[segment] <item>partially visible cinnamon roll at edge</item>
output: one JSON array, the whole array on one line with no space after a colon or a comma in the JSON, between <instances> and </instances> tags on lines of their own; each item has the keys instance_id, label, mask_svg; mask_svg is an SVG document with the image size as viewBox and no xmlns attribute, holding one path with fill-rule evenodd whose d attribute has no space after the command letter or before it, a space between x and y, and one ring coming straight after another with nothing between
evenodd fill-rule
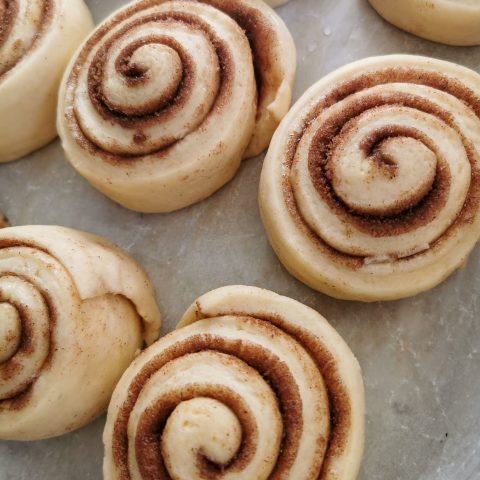
<instances>
[{"instance_id":1,"label":"partially visible cinnamon roll at edge","mask_svg":"<svg viewBox=\"0 0 480 480\"><path fill-rule=\"evenodd\" d=\"M431 0L427 1L421 0L368 0L374 9L385 19L397 27L420 37L449 45L463 46L480 45L480 4L475 0L456 0L452 1L438 0Z\"/></svg>"},{"instance_id":2,"label":"partially visible cinnamon roll at edge","mask_svg":"<svg viewBox=\"0 0 480 480\"><path fill-rule=\"evenodd\" d=\"M93 27L92 18L83 0L0 0L0 162L15 160L46 144L56 136L56 121L57 93L63 73L73 53Z\"/></svg>"},{"instance_id":3,"label":"partially visible cinnamon roll at edge","mask_svg":"<svg viewBox=\"0 0 480 480\"><path fill-rule=\"evenodd\" d=\"M0 228L0 439L15 440L36 440L59 435L83 426L105 409L118 379L145 344L150 344L159 337L160 316L149 279L139 265L119 249L99 237L65 228L48 226Z\"/></svg>"}]
</instances>

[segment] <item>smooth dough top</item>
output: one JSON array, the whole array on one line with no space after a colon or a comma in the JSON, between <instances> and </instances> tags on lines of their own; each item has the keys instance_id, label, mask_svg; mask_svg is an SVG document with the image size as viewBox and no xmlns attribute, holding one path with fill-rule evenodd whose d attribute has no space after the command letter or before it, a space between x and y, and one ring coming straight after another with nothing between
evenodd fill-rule
<instances>
[{"instance_id":1,"label":"smooth dough top","mask_svg":"<svg viewBox=\"0 0 480 480\"><path fill-rule=\"evenodd\" d=\"M480 2L472 0L368 0L381 16L391 23L400 28L418 36L434 41L451 45L466 46L480 44Z\"/></svg>"}]
</instances>

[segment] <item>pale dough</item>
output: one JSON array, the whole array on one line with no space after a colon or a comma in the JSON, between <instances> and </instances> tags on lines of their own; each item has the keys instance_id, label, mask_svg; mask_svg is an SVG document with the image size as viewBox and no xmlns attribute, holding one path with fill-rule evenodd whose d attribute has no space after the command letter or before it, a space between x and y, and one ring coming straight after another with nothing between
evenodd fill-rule
<instances>
[{"instance_id":1,"label":"pale dough","mask_svg":"<svg viewBox=\"0 0 480 480\"><path fill-rule=\"evenodd\" d=\"M400 28L418 36L434 41L451 45L467 46L480 44L480 2L476 0L368 0L379 14L391 23Z\"/></svg>"},{"instance_id":2,"label":"pale dough","mask_svg":"<svg viewBox=\"0 0 480 480\"><path fill-rule=\"evenodd\" d=\"M145 344L150 344L158 338L161 320L150 281L139 265L124 252L99 237L66 228L49 226L5 227L0 232L0 439L17 440L36 440L59 435L83 426L103 411L119 378Z\"/></svg>"},{"instance_id":3,"label":"pale dough","mask_svg":"<svg viewBox=\"0 0 480 480\"><path fill-rule=\"evenodd\" d=\"M0 2L0 27L6 34L0 43L0 162L16 160L51 141L57 134L55 121L56 117L57 93L64 70L74 52L86 36L93 28L93 23L90 13L83 0L18 0L11 2Z\"/></svg>"},{"instance_id":4,"label":"pale dough","mask_svg":"<svg viewBox=\"0 0 480 480\"><path fill-rule=\"evenodd\" d=\"M475 72L452 63L417 56L396 55L364 59L346 66L325 77L307 91L291 110L276 132L265 160L260 183L260 210L271 244L282 262L293 275L313 288L338 298L372 301L402 298L432 288L463 264L480 236L480 163L480 76Z\"/></svg>"}]
</instances>

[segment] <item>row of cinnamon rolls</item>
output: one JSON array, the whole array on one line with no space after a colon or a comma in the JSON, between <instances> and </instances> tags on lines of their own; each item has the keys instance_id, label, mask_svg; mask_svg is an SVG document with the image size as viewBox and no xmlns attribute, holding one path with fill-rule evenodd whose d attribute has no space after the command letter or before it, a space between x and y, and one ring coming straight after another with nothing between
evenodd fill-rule
<instances>
[{"instance_id":1,"label":"row of cinnamon rolls","mask_svg":"<svg viewBox=\"0 0 480 480\"><path fill-rule=\"evenodd\" d=\"M55 119L58 87L65 70L58 119L65 129L62 139L69 134L82 142L71 161L78 166L78 157L89 152L100 158L107 156L112 160L142 159L146 156L158 156L173 147L180 149L176 156L185 152L184 140L197 132L200 126L205 130L203 136L190 142L206 141L200 151L210 153L221 147L206 135L223 119L222 129L240 119L236 125L243 134L223 156L235 156L237 166L242 157L255 156L266 147L275 128L288 109L295 67L295 48L287 27L267 5L276 6L284 4L286 0L176 0L142 0L114 14L84 41L94 27L91 16L83 0L1 0L0 6L0 162L15 160L46 144L56 136ZM424 2L419 0L368 0L380 14L399 27L429 39L455 45L474 45L480 43L478 28L480 7L470 0ZM158 201L147 208L157 211L179 208L200 199L199 195L168 206ZM135 208L135 202L123 198L121 190L116 196L111 192L105 192L116 200ZM232 103L227 116L223 102ZM102 181L89 178L99 189ZM210 194L216 189L212 183Z\"/></svg>"},{"instance_id":2,"label":"row of cinnamon rolls","mask_svg":"<svg viewBox=\"0 0 480 480\"><path fill-rule=\"evenodd\" d=\"M182 208L206 198L232 178L243 159L258 155L270 144L260 183L260 211L272 246L287 269L301 281L334 297L367 301L402 298L432 288L463 263L480 236L478 153L477 148L480 131L480 77L474 72L446 62L415 56L394 56L365 59L330 74L308 90L289 112L295 69L295 46L289 31L278 15L263 0L178 0L174 1L139 0L112 14L77 48L63 77L58 101L57 126L67 159L91 184L125 207L144 212L164 212ZM53 113L45 114L56 96L55 89L67 59L93 25L83 1L39 0L1 1L4 24L0 41L0 54L6 57L0 79L0 106L14 113L0 116L0 159L13 159L54 136ZM30 95L21 86L35 90L37 81L50 90ZM28 121L42 127L32 136ZM68 29L67 41L59 42ZM39 109L30 98L43 104ZM46 80L47 72L56 79ZM21 94L22 100L11 106Z\"/></svg>"},{"instance_id":3,"label":"row of cinnamon rolls","mask_svg":"<svg viewBox=\"0 0 480 480\"><path fill-rule=\"evenodd\" d=\"M360 367L348 346L320 314L296 301L256 287L233 286L217 289L197 299L183 316L176 330L158 341L161 319L149 277L130 256L100 237L61 227L29 226L0 229L0 439L23 440L42 439L72 431L89 422L110 405L104 433L105 454L104 479L164 479L222 478L355 479L362 458L364 430L364 394Z\"/></svg>"}]
</instances>

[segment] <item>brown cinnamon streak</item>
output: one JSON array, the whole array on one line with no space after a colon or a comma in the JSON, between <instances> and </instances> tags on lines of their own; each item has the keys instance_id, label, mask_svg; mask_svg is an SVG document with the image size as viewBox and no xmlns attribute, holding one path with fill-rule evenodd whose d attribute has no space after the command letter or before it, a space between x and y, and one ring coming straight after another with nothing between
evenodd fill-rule
<instances>
[{"instance_id":1,"label":"brown cinnamon streak","mask_svg":"<svg viewBox=\"0 0 480 480\"><path fill-rule=\"evenodd\" d=\"M0 79L16 66L35 46L38 41L42 38L52 19L55 6L55 0L43 0L44 5L40 22L37 26L37 30L32 42L29 44L24 44L20 41L13 45L16 52L15 57L9 62L0 65ZM0 8L0 50L2 49L12 31L13 27L18 15L18 0L5 0Z\"/></svg>"}]
</instances>

